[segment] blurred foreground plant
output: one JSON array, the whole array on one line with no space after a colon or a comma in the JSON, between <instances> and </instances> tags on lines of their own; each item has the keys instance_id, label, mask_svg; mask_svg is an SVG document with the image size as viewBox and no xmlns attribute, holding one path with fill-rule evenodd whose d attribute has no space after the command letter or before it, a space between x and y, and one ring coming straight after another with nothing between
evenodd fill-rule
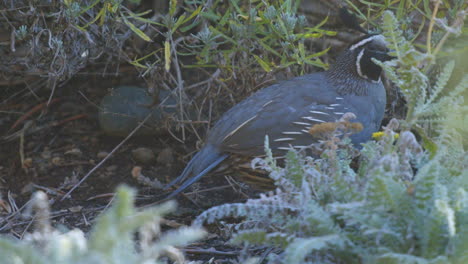
<instances>
[{"instance_id":1,"label":"blurred foreground plant","mask_svg":"<svg viewBox=\"0 0 468 264\"><path fill-rule=\"evenodd\" d=\"M134 191L127 187L119 187L115 200L110 210L101 214L87 239L81 230L77 229L62 233L52 228L50 222L49 206L46 195L42 192L35 193L33 200L33 206L35 211L36 229L33 233L26 235L24 240L16 240L5 237L0 237L0 263L48 264L63 263L146 263L167 263L166 257L178 263L186 263L183 254L177 247L186 245L203 237L205 232L197 228L181 228L177 230L161 233L160 224L163 215L175 210L175 203L171 201L152 208L138 212L134 206ZM139 247L134 237L137 230L139 235Z\"/></svg>"}]
</instances>

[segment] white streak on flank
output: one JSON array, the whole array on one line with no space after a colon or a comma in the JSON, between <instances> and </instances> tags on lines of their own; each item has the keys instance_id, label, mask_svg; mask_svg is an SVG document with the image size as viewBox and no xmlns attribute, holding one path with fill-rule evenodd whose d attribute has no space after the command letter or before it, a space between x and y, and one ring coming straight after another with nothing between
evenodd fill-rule
<instances>
[{"instance_id":1,"label":"white streak on flank","mask_svg":"<svg viewBox=\"0 0 468 264\"><path fill-rule=\"evenodd\" d=\"M334 112L334 114L339 115L343 115L345 113L343 112Z\"/></svg>"},{"instance_id":2,"label":"white streak on flank","mask_svg":"<svg viewBox=\"0 0 468 264\"><path fill-rule=\"evenodd\" d=\"M368 79L368 77L364 75L363 74L361 68L360 61L363 55L364 51L364 49L360 51L356 59L356 69L359 76L365 79Z\"/></svg>"},{"instance_id":3,"label":"white streak on flank","mask_svg":"<svg viewBox=\"0 0 468 264\"><path fill-rule=\"evenodd\" d=\"M303 119L309 120L315 122L322 123L326 122L325 121L318 119L314 119L316 118L305 116L307 117L300 117Z\"/></svg>"},{"instance_id":4,"label":"white streak on flank","mask_svg":"<svg viewBox=\"0 0 468 264\"><path fill-rule=\"evenodd\" d=\"M332 110L336 109L333 107L324 107L327 109Z\"/></svg>"},{"instance_id":5,"label":"white streak on flank","mask_svg":"<svg viewBox=\"0 0 468 264\"><path fill-rule=\"evenodd\" d=\"M339 97L334 98L337 100L343 100L345 98Z\"/></svg>"},{"instance_id":6,"label":"white streak on flank","mask_svg":"<svg viewBox=\"0 0 468 264\"><path fill-rule=\"evenodd\" d=\"M306 148L310 146L308 146L298 145L300 146L292 146L295 148Z\"/></svg>"},{"instance_id":7,"label":"white streak on flank","mask_svg":"<svg viewBox=\"0 0 468 264\"><path fill-rule=\"evenodd\" d=\"M383 42L385 42L384 37L381 35L375 35L368 38L366 38L355 44L350 47L351 52L352 51L355 50L355 49L365 45L366 44L372 41L377 39Z\"/></svg>"},{"instance_id":8,"label":"white streak on flank","mask_svg":"<svg viewBox=\"0 0 468 264\"><path fill-rule=\"evenodd\" d=\"M304 132L302 133L309 134L309 131L304 129L300 131Z\"/></svg>"},{"instance_id":9,"label":"white streak on flank","mask_svg":"<svg viewBox=\"0 0 468 264\"><path fill-rule=\"evenodd\" d=\"M302 132L290 131L284 131L286 132L282 132L282 134L287 135L300 135L301 133Z\"/></svg>"},{"instance_id":10,"label":"white streak on flank","mask_svg":"<svg viewBox=\"0 0 468 264\"><path fill-rule=\"evenodd\" d=\"M311 113L316 114L329 115L329 113L322 112L318 111L308 111Z\"/></svg>"},{"instance_id":11,"label":"white streak on flank","mask_svg":"<svg viewBox=\"0 0 468 264\"><path fill-rule=\"evenodd\" d=\"M340 104L330 104L330 106L333 106L331 107L342 105Z\"/></svg>"},{"instance_id":12,"label":"white streak on flank","mask_svg":"<svg viewBox=\"0 0 468 264\"><path fill-rule=\"evenodd\" d=\"M301 122L293 122L293 124L300 125L308 126L312 124L309 123Z\"/></svg>"},{"instance_id":13,"label":"white streak on flank","mask_svg":"<svg viewBox=\"0 0 468 264\"><path fill-rule=\"evenodd\" d=\"M244 122L235 129L232 131L227 135L223 138L223 141L227 139L227 138L231 136L235 133L241 128L249 122L257 117L257 115L254 115L254 116Z\"/></svg>"},{"instance_id":14,"label":"white streak on flank","mask_svg":"<svg viewBox=\"0 0 468 264\"><path fill-rule=\"evenodd\" d=\"M293 138L277 138L279 139L275 139L274 142L288 141L293 140L295 139Z\"/></svg>"},{"instance_id":15,"label":"white streak on flank","mask_svg":"<svg viewBox=\"0 0 468 264\"><path fill-rule=\"evenodd\" d=\"M262 106L263 107L265 107L274 101L272 100L269 101Z\"/></svg>"},{"instance_id":16,"label":"white streak on flank","mask_svg":"<svg viewBox=\"0 0 468 264\"><path fill-rule=\"evenodd\" d=\"M279 147L276 149L281 150L290 150L290 148L288 147Z\"/></svg>"}]
</instances>

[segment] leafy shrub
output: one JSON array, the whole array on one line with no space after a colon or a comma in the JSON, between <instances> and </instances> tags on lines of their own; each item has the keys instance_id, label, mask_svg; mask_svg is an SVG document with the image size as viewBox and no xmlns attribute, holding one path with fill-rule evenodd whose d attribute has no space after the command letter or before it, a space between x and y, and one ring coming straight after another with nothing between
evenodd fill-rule
<instances>
[{"instance_id":1,"label":"leafy shrub","mask_svg":"<svg viewBox=\"0 0 468 264\"><path fill-rule=\"evenodd\" d=\"M361 152L359 167L355 171L351 164L353 157L348 141L335 138L319 146L325 151L319 159L313 159L291 149L287 155L285 168L277 166L268 147L268 138L265 142L267 157L253 163L268 171L278 187L275 191L240 204L226 204L209 209L200 215L194 223L198 224L218 222L227 217L241 217L243 222L231 224L223 222L225 228L231 232L234 243L269 245L277 249L277 254L269 254L270 263L423 263L468 263L468 163L463 136L468 131L458 123L468 114L463 95L468 87L468 78L463 77L458 85L450 87L448 80L454 67L449 61L433 83L427 76L429 70L424 66L433 62L435 53L417 51L410 42L406 41L398 27L397 21L391 12L385 12L383 16L384 34L397 59L382 65L391 80L400 87L409 107L406 120L392 120L384 130L385 134L379 142L367 142ZM453 23L454 28L463 26L463 18ZM395 137L397 130L401 130L399 137Z\"/></svg>"},{"instance_id":2,"label":"leafy shrub","mask_svg":"<svg viewBox=\"0 0 468 264\"><path fill-rule=\"evenodd\" d=\"M8 35L7 42L11 45L0 47L0 53L3 59L0 64L1 78L12 80L24 79L28 81L41 77L47 80L38 82L33 85L39 88L45 86L53 90L62 82L68 80L88 66L94 64L98 64L105 60L109 63L112 59L118 65L120 56L116 51L121 49L125 42L135 35L147 41L151 40L137 26L142 15L136 15L123 5L122 0L49 1L45 0L31 1L17 0L19 1L2 1L2 34ZM15 33L10 35L8 32Z\"/></svg>"},{"instance_id":3,"label":"leafy shrub","mask_svg":"<svg viewBox=\"0 0 468 264\"><path fill-rule=\"evenodd\" d=\"M173 0L167 15L166 13L156 27L164 41L164 46L136 59L132 63L140 68L145 74L150 73L155 74L158 81L163 80L164 86L159 83L155 86L171 87L180 99L179 119L192 120L191 109L212 109L205 104L214 102L214 117L247 96L267 83L274 81L272 74L279 71L294 76L307 72L312 67L327 68L326 64L318 58L329 50L313 50L308 40L320 38L325 35L334 35L334 32L321 29L326 20L316 25L309 25L305 17L297 14L299 0L263 1L212 1L198 0L196 1L185 1L183 6L177 9ZM167 74L171 74L174 78L168 78ZM161 74L161 68L166 70Z\"/></svg>"},{"instance_id":4,"label":"leafy shrub","mask_svg":"<svg viewBox=\"0 0 468 264\"><path fill-rule=\"evenodd\" d=\"M467 250L468 192L467 171L466 164L453 167L453 162L447 159L443 150L430 160L411 132L405 130L396 141L392 127L396 128L397 121L393 121L385 131L386 135L379 142L368 142L362 151L360 168L356 173L350 166L351 156L340 146L331 143L321 158L314 160L292 150L288 154L285 169L273 164L271 155L261 162L261 167L270 171L278 186L276 191L248 201L244 204L226 204L207 210L197 218L196 224L212 223L226 217L243 217L243 221L238 224L225 224L234 235L233 242L275 246L284 250L278 258L287 263L313 263L320 261L327 263L463 263L468 260ZM458 159L467 160L463 154ZM339 141L339 145L348 143Z\"/></svg>"}]
</instances>

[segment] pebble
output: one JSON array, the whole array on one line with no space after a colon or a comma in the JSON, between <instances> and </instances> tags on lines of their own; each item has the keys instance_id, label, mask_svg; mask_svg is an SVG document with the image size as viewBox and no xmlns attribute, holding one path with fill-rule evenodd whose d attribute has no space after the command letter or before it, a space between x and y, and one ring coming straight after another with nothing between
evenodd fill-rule
<instances>
[{"instance_id":1,"label":"pebble","mask_svg":"<svg viewBox=\"0 0 468 264\"><path fill-rule=\"evenodd\" d=\"M173 150L170 148L164 148L158 155L157 160L158 164L163 164L167 166L171 166L172 165L174 161L174 157Z\"/></svg>"},{"instance_id":2,"label":"pebble","mask_svg":"<svg viewBox=\"0 0 468 264\"><path fill-rule=\"evenodd\" d=\"M132 155L135 161L136 161L139 163L148 164L154 161L156 157L155 156L154 152L151 149L143 147L141 147L132 151Z\"/></svg>"},{"instance_id":3,"label":"pebble","mask_svg":"<svg viewBox=\"0 0 468 264\"><path fill-rule=\"evenodd\" d=\"M118 168L118 166L116 165L111 165L109 166L105 169L109 172L113 172L117 170Z\"/></svg>"},{"instance_id":4,"label":"pebble","mask_svg":"<svg viewBox=\"0 0 468 264\"><path fill-rule=\"evenodd\" d=\"M56 166L60 165L62 162L62 161L61 157L53 157L51 160L52 164Z\"/></svg>"},{"instance_id":5,"label":"pebble","mask_svg":"<svg viewBox=\"0 0 468 264\"><path fill-rule=\"evenodd\" d=\"M102 159L108 156L109 153L104 151L101 151L97 153L97 157L98 159Z\"/></svg>"},{"instance_id":6,"label":"pebble","mask_svg":"<svg viewBox=\"0 0 468 264\"><path fill-rule=\"evenodd\" d=\"M77 148L72 148L74 149L69 150L64 153L65 155L69 154L67 155L81 156L82 154L81 150Z\"/></svg>"}]
</instances>

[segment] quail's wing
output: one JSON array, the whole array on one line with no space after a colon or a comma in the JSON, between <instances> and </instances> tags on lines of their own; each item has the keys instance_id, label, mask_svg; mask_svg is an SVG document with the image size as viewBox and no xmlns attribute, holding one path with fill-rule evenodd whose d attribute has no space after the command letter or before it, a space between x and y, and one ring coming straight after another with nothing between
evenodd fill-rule
<instances>
[{"instance_id":1,"label":"quail's wing","mask_svg":"<svg viewBox=\"0 0 468 264\"><path fill-rule=\"evenodd\" d=\"M323 76L319 74L313 74L300 77L266 88L242 102L228 112L225 116L236 117L232 119L238 121L230 124L230 128L217 135L222 140L220 146L223 151L248 155L263 155L265 135L269 136L270 146L274 152L283 149L287 149L289 145L296 146L302 146L312 144L314 139L308 131L313 125L328 122L334 122L342 116L345 110L339 102L344 99L339 97L334 90L327 86ZM216 133L218 123L213 129ZM228 119L222 122L229 122ZM244 116L235 116L239 114Z\"/></svg>"}]
</instances>

